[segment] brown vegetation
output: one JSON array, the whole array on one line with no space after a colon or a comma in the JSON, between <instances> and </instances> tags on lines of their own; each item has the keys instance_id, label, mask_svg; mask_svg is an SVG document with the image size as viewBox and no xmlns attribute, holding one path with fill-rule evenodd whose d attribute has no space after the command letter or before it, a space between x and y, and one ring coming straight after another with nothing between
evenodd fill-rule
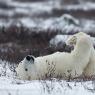
<instances>
[{"instance_id":1,"label":"brown vegetation","mask_svg":"<svg viewBox=\"0 0 95 95\"><path fill-rule=\"evenodd\" d=\"M13 62L17 62L17 63L23 59L26 55L31 54L35 56L46 55L46 54L50 54L56 51L70 51L70 47L66 48L66 44L65 43L59 47L60 46L56 47L52 46L52 47L49 46L49 42L51 39L52 38L56 35L60 33L60 31L56 30L41 30L36 28L34 29L29 29L25 27L22 25L18 27L18 26L13 25L9 27L1 27L0 30L0 58L6 60Z\"/></svg>"}]
</instances>

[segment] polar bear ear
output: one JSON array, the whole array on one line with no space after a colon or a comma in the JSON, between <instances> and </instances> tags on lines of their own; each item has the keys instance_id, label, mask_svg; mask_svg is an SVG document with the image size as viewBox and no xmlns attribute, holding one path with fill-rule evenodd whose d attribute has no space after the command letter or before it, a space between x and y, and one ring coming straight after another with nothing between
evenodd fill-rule
<instances>
[{"instance_id":1,"label":"polar bear ear","mask_svg":"<svg viewBox=\"0 0 95 95\"><path fill-rule=\"evenodd\" d=\"M27 61L31 61L32 60L34 64L35 58L35 57L31 55L27 55L26 58Z\"/></svg>"}]
</instances>

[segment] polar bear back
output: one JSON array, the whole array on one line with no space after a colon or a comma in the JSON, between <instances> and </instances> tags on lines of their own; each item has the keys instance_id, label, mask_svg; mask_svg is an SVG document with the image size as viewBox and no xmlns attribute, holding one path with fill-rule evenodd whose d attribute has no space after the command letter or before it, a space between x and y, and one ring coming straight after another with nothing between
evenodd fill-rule
<instances>
[{"instance_id":1,"label":"polar bear back","mask_svg":"<svg viewBox=\"0 0 95 95\"><path fill-rule=\"evenodd\" d=\"M42 57L38 57L37 60L37 61L36 65L39 71L39 72L43 72L39 74L42 74L43 75L48 72L47 69L49 64L51 65L49 66L54 66L55 64L55 73L53 77L57 77L58 75L62 75L64 78L64 76L68 77L70 75L73 77L77 77L81 75L84 69L87 64L87 63L89 60L89 56L85 58L83 59L85 60L81 60L79 57L79 59L75 59L75 56L72 55L68 53L59 52L59 53L54 54Z\"/></svg>"}]
</instances>

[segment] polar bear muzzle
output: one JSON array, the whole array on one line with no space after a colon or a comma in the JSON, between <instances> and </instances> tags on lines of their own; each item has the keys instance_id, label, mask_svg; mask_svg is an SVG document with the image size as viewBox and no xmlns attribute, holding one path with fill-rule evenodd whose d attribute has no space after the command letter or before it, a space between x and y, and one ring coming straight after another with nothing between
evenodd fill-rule
<instances>
[{"instance_id":1,"label":"polar bear muzzle","mask_svg":"<svg viewBox=\"0 0 95 95\"><path fill-rule=\"evenodd\" d=\"M27 57L26 55L26 60L29 61L33 61L34 64L34 56L30 55L28 55Z\"/></svg>"}]
</instances>

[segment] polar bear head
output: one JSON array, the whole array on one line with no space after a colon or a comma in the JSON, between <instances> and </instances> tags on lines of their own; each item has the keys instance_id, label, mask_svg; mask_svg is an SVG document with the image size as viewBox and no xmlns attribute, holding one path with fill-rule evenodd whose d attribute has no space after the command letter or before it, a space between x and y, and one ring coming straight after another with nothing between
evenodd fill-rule
<instances>
[{"instance_id":1,"label":"polar bear head","mask_svg":"<svg viewBox=\"0 0 95 95\"><path fill-rule=\"evenodd\" d=\"M26 80L30 80L32 75L33 77L35 74L35 65L34 64L35 60L34 56L30 55L27 56L21 61L16 69L17 75L20 79Z\"/></svg>"},{"instance_id":2,"label":"polar bear head","mask_svg":"<svg viewBox=\"0 0 95 95\"><path fill-rule=\"evenodd\" d=\"M67 39L66 44L71 46L75 46L77 41L78 37L86 36L90 36L88 35L87 34L83 32L78 32L80 33L77 33L73 35Z\"/></svg>"}]
</instances>

